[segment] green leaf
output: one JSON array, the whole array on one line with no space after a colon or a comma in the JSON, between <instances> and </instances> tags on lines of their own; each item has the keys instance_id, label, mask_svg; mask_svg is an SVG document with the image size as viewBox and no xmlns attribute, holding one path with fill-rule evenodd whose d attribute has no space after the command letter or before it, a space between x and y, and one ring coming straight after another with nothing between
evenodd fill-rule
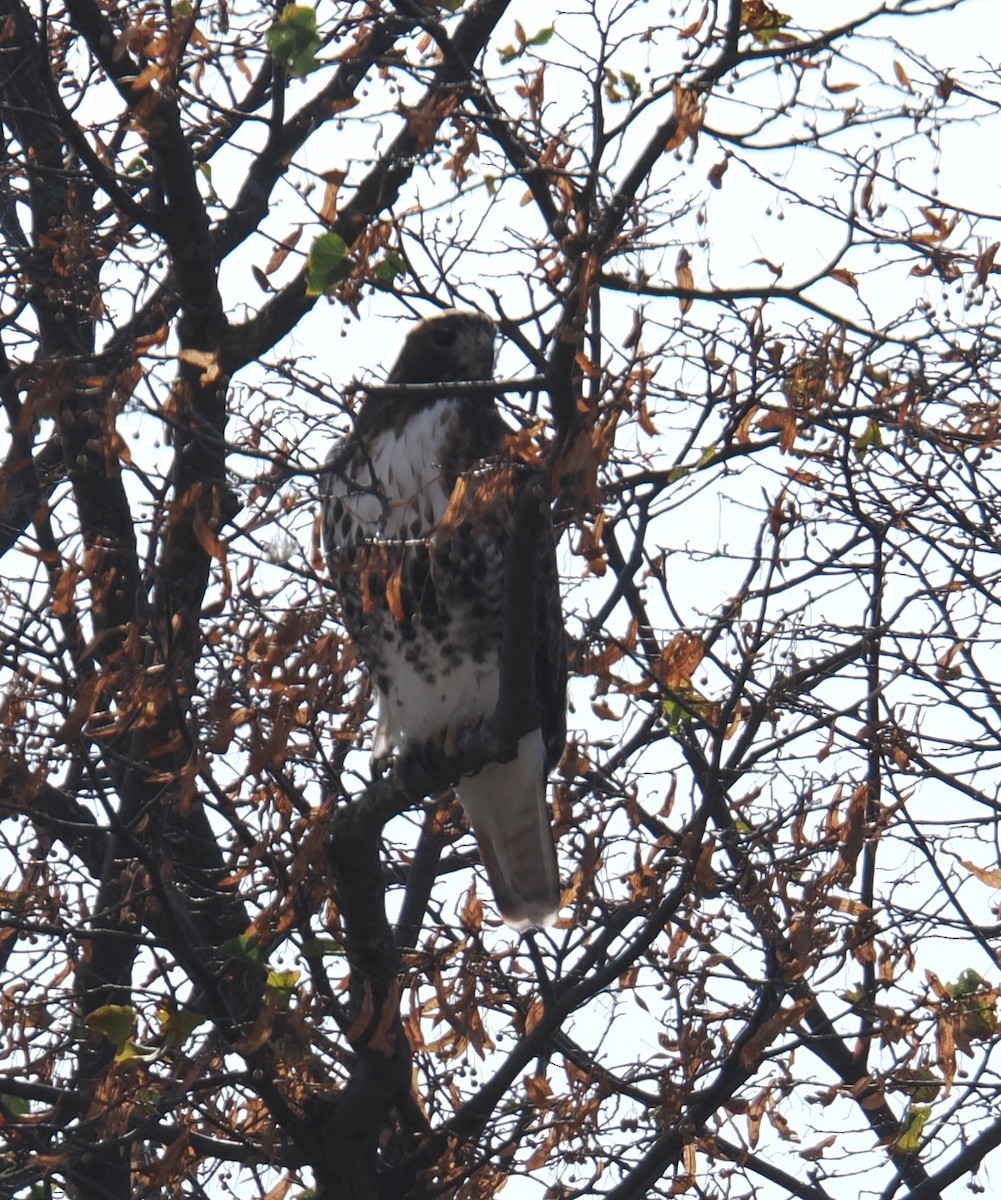
<instances>
[{"instance_id":1,"label":"green leaf","mask_svg":"<svg viewBox=\"0 0 1001 1200\"><path fill-rule=\"evenodd\" d=\"M316 9L308 6L291 4L285 7L267 34L267 46L273 57L290 75L300 78L307 76L319 66L315 56L321 44L317 31Z\"/></svg>"},{"instance_id":2,"label":"green leaf","mask_svg":"<svg viewBox=\"0 0 1001 1200\"><path fill-rule=\"evenodd\" d=\"M897 1140L896 1148L903 1153L916 1154L920 1147L922 1131L931 1114L931 1108L916 1106L909 1109L905 1117L901 1133Z\"/></svg>"},{"instance_id":3,"label":"green leaf","mask_svg":"<svg viewBox=\"0 0 1001 1200\"><path fill-rule=\"evenodd\" d=\"M955 983L947 985L947 991L957 1002L957 1007L962 1015L962 1028L967 1037L982 1040L992 1037L997 1029L996 1001L997 994L977 971L967 968L960 975Z\"/></svg>"},{"instance_id":4,"label":"green leaf","mask_svg":"<svg viewBox=\"0 0 1001 1200\"><path fill-rule=\"evenodd\" d=\"M134 1008L130 1006L106 1005L94 1010L85 1017L85 1024L88 1029L100 1033L115 1045L117 1052L121 1052L125 1046L132 1031L136 1015Z\"/></svg>"},{"instance_id":5,"label":"green leaf","mask_svg":"<svg viewBox=\"0 0 1001 1200\"><path fill-rule=\"evenodd\" d=\"M20 1117L30 1114L30 1101L22 1097L12 1096L5 1093L0 1093L0 1102L12 1115Z\"/></svg>"},{"instance_id":6,"label":"green leaf","mask_svg":"<svg viewBox=\"0 0 1001 1200\"><path fill-rule=\"evenodd\" d=\"M161 1025L165 1048L172 1048L180 1046L188 1039L193 1031L205 1022L207 1018L202 1013L187 1011L171 1011L164 1009L159 1009L157 1015Z\"/></svg>"},{"instance_id":7,"label":"green leaf","mask_svg":"<svg viewBox=\"0 0 1001 1200\"><path fill-rule=\"evenodd\" d=\"M261 965L265 959L259 938L255 935L248 935L244 934L230 939L220 946L220 950L230 958L257 966Z\"/></svg>"},{"instance_id":8,"label":"green leaf","mask_svg":"<svg viewBox=\"0 0 1001 1200\"><path fill-rule=\"evenodd\" d=\"M389 250L375 269L373 273L373 280L382 287L391 287L394 282L405 273L405 262L401 255L395 251Z\"/></svg>"},{"instance_id":9,"label":"green leaf","mask_svg":"<svg viewBox=\"0 0 1001 1200\"><path fill-rule=\"evenodd\" d=\"M264 1000L272 1009L284 1010L287 1006L301 977L301 973L295 969L285 971L269 971L265 987Z\"/></svg>"},{"instance_id":10,"label":"green leaf","mask_svg":"<svg viewBox=\"0 0 1001 1200\"><path fill-rule=\"evenodd\" d=\"M208 198L210 202L217 204L221 203L213 185L211 165L207 163L199 163L198 168L206 183L207 187Z\"/></svg>"},{"instance_id":11,"label":"green leaf","mask_svg":"<svg viewBox=\"0 0 1001 1200\"><path fill-rule=\"evenodd\" d=\"M629 94L630 98L634 100L638 98L642 89L640 83L632 73L623 70L620 73L620 78L622 82L626 87Z\"/></svg>"},{"instance_id":12,"label":"green leaf","mask_svg":"<svg viewBox=\"0 0 1001 1200\"><path fill-rule=\"evenodd\" d=\"M306 283L307 295L316 296L325 294L337 283L346 278L350 273L353 266L344 240L336 233L328 232L316 238L312 244L307 261Z\"/></svg>"},{"instance_id":13,"label":"green leaf","mask_svg":"<svg viewBox=\"0 0 1001 1200\"><path fill-rule=\"evenodd\" d=\"M859 462L864 461L869 448L881 448L883 444L881 433L878 421L874 417L869 420L865 431L854 441L854 451Z\"/></svg>"},{"instance_id":14,"label":"green leaf","mask_svg":"<svg viewBox=\"0 0 1001 1200\"><path fill-rule=\"evenodd\" d=\"M766 47L772 43L781 30L791 20L790 16L773 8L763 0L747 0L742 4L741 21L745 28L752 33L756 40ZM787 36L784 40L791 41Z\"/></svg>"},{"instance_id":15,"label":"green leaf","mask_svg":"<svg viewBox=\"0 0 1001 1200\"><path fill-rule=\"evenodd\" d=\"M986 981L973 969L965 969L954 984L947 985L947 989L952 996L958 998L969 996L975 994L984 988Z\"/></svg>"},{"instance_id":16,"label":"green leaf","mask_svg":"<svg viewBox=\"0 0 1001 1200\"><path fill-rule=\"evenodd\" d=\"M307 958L321 958L328 955L344 956L344 947L334 939L318 936L306 940L302 947L302 953Z\"/></svg>"},{"instance_id":17,"label":"green leaf","mask_svg":"<svg viewBox=\"0 0 1001 1200\"><path fill-rule=\"evenodd\" d=\"M773 12L771 21L759 27L755 35L764 48L770 46L777 36L779 32L791 19L789 15Z\"/></svg>"},{"instance_id":18,"label":"green leaf","mask_svg":"<svg viewBox=\"0 0 1001 1200\"><path fill-rule=\"evenodd\" d=\"M150 1063L156 1061L161 1055L163 1051L159 1048L143 1048L132 1040L128 1040L115 1056L115 1063L121 1065L135 1065L141 1063Z\"/></svg>"},{"instance_id":19,"label":"green leaf","mask_svg":"<svg viewBox=\"0 0 1001 1200\"><path fill-rule=\"evenodd\" d=\"M671 733L678 733L684 723L692 720L692 714L689 708L675 700L664 698L662 702L662 713Z\"/></svg>"},{"instance_id":20,"label":"green leaf","mask_svg":"<svg viewBox=\"0 0 1001 1200\"><path fill-rule=\"evenodd\" d=\"M605 74L604 91L607 100L611 103L617 103L621 102L627 97L618 89L617 84L618 77L616 72L606 68Z\"/></svg>"},{"instance_id":21,"label":"green leaf","mask_svg":"<svg viewBox=\"0 0 1001 1200\"><path fill-rule=\"evenodd\" d=\"M285 991L292 991L301 978L301 972L294 969L283 971L270 971L267 978L266 985L269 989Z\"/></svg>"},{"instance_id":22,"label":"green leaf","mask_svg":"<svg viewBox=\"0 0 1001 1200\"><path fill-rule=\"evenodd\" d=\"M903 1089L916 1104L928 1104L936 1099L943 1086L942 1080L938 1078L930 1068L926 1067L913 1071L913 1077L906 1080L903 1085Z\"/></svg>"},{"instance_id":23,"label":"green leaf","mask_svg":"<svg viewBox=\"0 0 1001 1200\"><path fill-rule=\"evenodd\" d=\"M527 36L519 21L515 23L515 31L518 45L509 45L498 50L501 64L506 64L521 56L529 46L535 47L547 44L553 36L554 27L550 26L542 28L535 35Z\"/></svg>"},{"instance_id":24,"label":"green leaf","mask_svg":"<svg viewBox=\"0 0 1001 1200\"><path fill-rule=\"evenodd\" d=\"M134 1098L137 1112L147 1118L155 1116L161 1113L161 1095L157 1087L137 1088L134 1094Z\"/></svg>"},{"instance_id":25,"label":"green leaf","mask_svg":"<svg viewBox=\"0 0 1001 1200\"><path fill-rule=\"evenodd\" d=\"M543 28L533 36L528 38L525 44L532 47L545 45L550 41L554 33L554 26L549 26Z\"/></svg>"},{"instance_id":26,"label":"green leaf","mask_svg":"<svg viewBox=\"0 0 1001 1200\"><path fill-rule=\"evenodd\" d=\"M993 1001L989 1003L977 1004L971 1004L963 1016L963 1031L970 1039L986 1040L992 1037L997 1029L996 1011Z\"/></svg>"}]
</instances>

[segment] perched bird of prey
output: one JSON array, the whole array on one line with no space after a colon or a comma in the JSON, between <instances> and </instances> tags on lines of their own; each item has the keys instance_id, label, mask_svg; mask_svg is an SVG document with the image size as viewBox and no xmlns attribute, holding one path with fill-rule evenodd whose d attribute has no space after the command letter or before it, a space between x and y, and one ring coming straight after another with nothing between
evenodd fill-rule
<instances>
[{"instance_id":1,"label":"perched bird of prey","mask_svg":"<svg viewBox=\"0 0 1001 1200\"><path fill-rule=\"evenodd\" d=\"M387 381L389 385L441 385L367 396L351 430L329 455L322 480L323 532L326 559L341 600L344 622L371 674L379 709L372 757L378 761L428 740L454 747L457 732L493 715L499 695L505 595L505 561L512 529L517 462L510 430L498 412L494 394L449 385L493 379L495 324L477 312L447 311L420 322L409 333ZM565 736L566 656L553 533L548 513L526 577L535 581L534 671L540 726L520 738L515 760L490 764L460 781L457 794L474 830L500 912L511 926L522 929L551 922L560 904L559 877L546 799L547 776L561 754Z\"/></svg>"}]
</instances>

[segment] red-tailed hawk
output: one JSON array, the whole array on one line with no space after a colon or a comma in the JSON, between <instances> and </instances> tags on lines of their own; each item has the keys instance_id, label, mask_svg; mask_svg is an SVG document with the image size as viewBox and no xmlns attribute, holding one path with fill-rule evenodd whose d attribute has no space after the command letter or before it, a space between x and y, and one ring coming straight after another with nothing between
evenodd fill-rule
<instances>
[{"instance_id":1,"label":"red-tailed hawk","mask_svg":"<svg viewBox=\"0 0 1001 1200\"><path fill-rule=\"evenodd\" d=\"M411 393L367 396L347 437L332 450L322 480L324 546L329 567L341 598L343 618L373 679L378 705L373 757L377 762L430 739L451 745L458 730L492 716L498 700L504 608L504 565L512 527L514 462L509 430L489 393L424 387ZM547 776L561 754L565 736L566 656L552 526L547 517L532 573L536 581L535 676L540 726L520 738L516 760L490 764L459 782L458 797L473 827L499 908L508 924L520 929L551 922L560 904L559 877L546 799ZM424 320L411 330L387 381L391 385L443 385L493 379L495 326L480 313L448 311Z\"/></svg>"}]
</instances>

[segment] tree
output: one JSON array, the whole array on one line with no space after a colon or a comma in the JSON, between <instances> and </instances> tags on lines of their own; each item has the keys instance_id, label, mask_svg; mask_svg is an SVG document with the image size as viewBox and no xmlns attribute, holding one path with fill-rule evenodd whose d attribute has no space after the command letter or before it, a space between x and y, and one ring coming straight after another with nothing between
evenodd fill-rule
<instances>
[{"instance_id":1,"label":"tree","mask_svg":"<svg viewBox=\"0 0 1001 1200\"><path fill-rule=\"evenodd\" d=\"M998 644L998 218L969 164L993 144L1001 95L997 66L956 63L989 8L975 0L859 5L820 30L765 3L590 4L554 17L502 0L275 6L0 3L3 261L0 391L7 419L0 504L3 706L0 740L4 889L0 1193L14 1197L263 1196L377 1197L596 1196L936 1197L983 1189L1000 1141L997 934L1001 677ZM454 760L419 779L368 778L369 689L335 613L315 535L316 474L331 441L402 335L386 320L451 304L485 308L503 330L502 391L550 469L561 527L574 708L553 802L566 888L559 927L518 939L497 921L450 787Z\"/></svg>"}]
</instances>

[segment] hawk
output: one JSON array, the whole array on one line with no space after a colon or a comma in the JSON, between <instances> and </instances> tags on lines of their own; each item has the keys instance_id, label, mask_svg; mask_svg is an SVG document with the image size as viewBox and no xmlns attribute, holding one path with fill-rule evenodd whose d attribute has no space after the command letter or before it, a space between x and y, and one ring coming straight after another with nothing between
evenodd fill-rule
<instances>
[{"instance_id":1,"label":"hawk","mask_svg":"<svg viewBox=\"0 0 1001 1200\"><path fill-rule=\"evenodd\" d=\"M446 311L420 322L409 333L388 378L389 385L441 385L366 396L348 435L331 450L321 480L324 549L341 600L343 619L371 675L378 707L372 758L378 762L429 740L453 746L458 730L492 716L498 700L504 615L504 563L512 527L517 461L509 430L489 391L447 386L493 379L495 325L477 312ZM458 797L474 831L498 906L508 924L519 930L551 922L560 906L559 876L546 799L547 777L562 752L565 737L566 655L553 532L547 513L530 577L536 579L535 683L540 726L521 737L513 761L490 763L458 783Z\"/></svg>"}]
</instances>

